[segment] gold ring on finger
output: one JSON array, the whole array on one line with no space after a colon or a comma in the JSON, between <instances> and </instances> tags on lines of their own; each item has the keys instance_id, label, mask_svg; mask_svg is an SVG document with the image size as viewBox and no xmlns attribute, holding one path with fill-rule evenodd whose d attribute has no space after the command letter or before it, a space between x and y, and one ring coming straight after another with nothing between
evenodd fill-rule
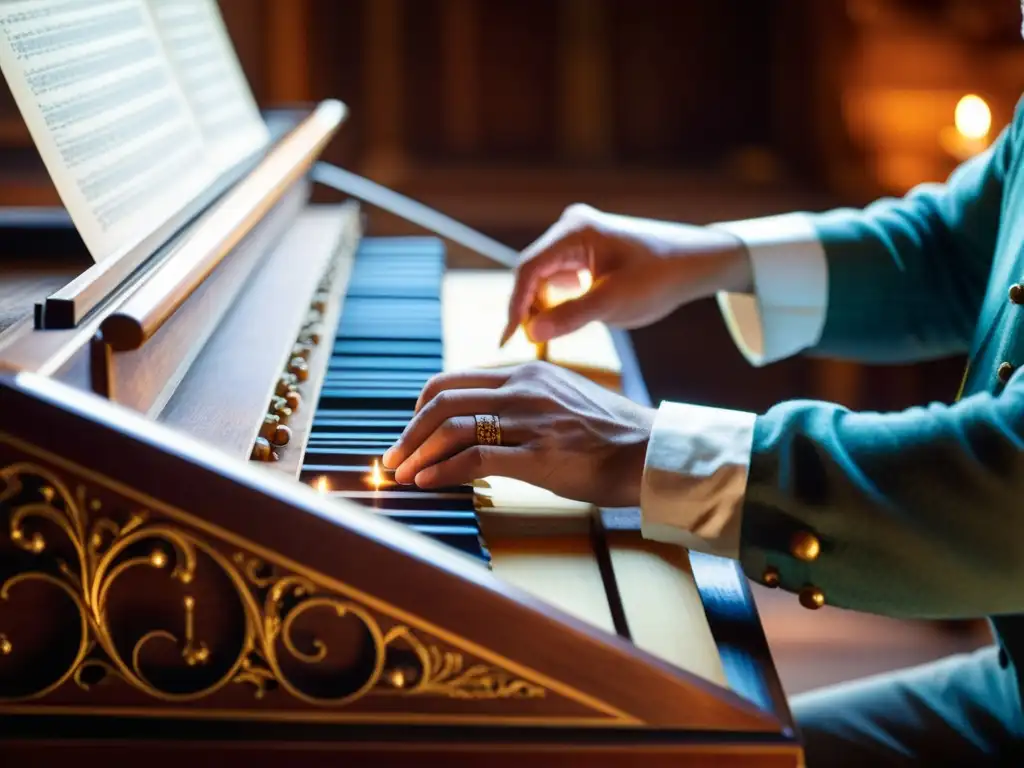
<instances>
[{"instance_id":1,"label":"gold ring on finger","mask_svg":"<svg viewBox=\"0 0 1024 768\"><path fill-rule=\"evenodd\" d=\"M474 415L475 425L476 441L478 445L501 446L501 429L499 416L494 415Z\"/></svg>"}]
</instances>

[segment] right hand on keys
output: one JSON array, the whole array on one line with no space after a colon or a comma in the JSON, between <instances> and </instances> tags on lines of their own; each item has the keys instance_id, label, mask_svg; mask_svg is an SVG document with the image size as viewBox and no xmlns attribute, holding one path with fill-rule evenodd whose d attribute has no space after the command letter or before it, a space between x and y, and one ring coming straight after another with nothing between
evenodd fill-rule
<instances>
[{"instance_id":1,"label":"right hand on keys","mask_svg":"<svg viewBox=\"0 0 1024 768\"><path fill-rule=\"evenodd\" d=\"M722 291L749 292L752 280L749 258L737 237L720 230L605 213L584 205L574 205L540 238L525 250L516 271L516 281L509 307L509 320L501 341L503 345L523 323L531 342L544 342L572 332L595 320L623 328L638 328L660 320L684 304ZM591 289L583 295L530 317L546 285L570 289L579 287L578 272L589 269L594 281Z\"/></svg>"}]
</instances>

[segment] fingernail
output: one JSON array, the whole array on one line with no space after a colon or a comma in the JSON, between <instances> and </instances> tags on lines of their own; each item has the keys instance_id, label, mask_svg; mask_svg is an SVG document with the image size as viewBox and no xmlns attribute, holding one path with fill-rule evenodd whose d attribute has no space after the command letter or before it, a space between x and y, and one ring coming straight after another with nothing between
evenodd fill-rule
<instances>
[{"instance_id":1,"label":"fingernail","mask_svg":"<svg viewBox=\"0 0 1024 768\"><path fill-rule=\"evenodd\" d=\"M385 468L390 469L396 469L392 464L396 452L394 448L389 448L383 455L381 461Z\"/></svg>"},{"instance_id":2,"label":"fingernail","mask_svg":"<svg viewBox=\"0 0 1024 768\"><path fill-rule=\"evenodd\" d=\"M517 326L510 326L504 331L499 344L499 349L504 347L509 341L514 334Z\"/></svg>"},{"instance_id":3,"label":"fingernail","mask_svg":"<svg viewBox=\"0 0 1024 768\"><path fill-rule=\"evenodd\" d=\"M433 478L434 474L430 469L419 472L415 477L414 480L415 485L419 487L424 487L425 485L429 485L431 479Z\"/></svg>"}]
</instances>

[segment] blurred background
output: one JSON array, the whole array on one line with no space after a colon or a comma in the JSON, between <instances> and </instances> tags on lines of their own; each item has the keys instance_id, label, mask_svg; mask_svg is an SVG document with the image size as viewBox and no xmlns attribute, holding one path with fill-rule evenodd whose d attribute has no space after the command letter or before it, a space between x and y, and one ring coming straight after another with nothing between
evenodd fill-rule
<instances>
[{"instance_id":1,"label":"blurred background","mask_svg":"<svg viewBox=\"0 0 1024 768\"><path fill-rule=\"evenodd\" d=\"M526 246L575 201L615 211L698 223L864 203L881 195L902 194L918 182L943 180L959 161L983 149L1009 121L1024 84L1024 46L1017 0L355 0L220 0L247 76L262 106L272 108L332 97L348 102L352 116L326 157L402 191L516 247ZM861 409L888 410L955 396L964 361L886 368L799 359L752 371L732 347L715 307L706 302L634 335L652 396L761 411L782 399L813 396ZM981 624L898 622L827 609L809 614L792 595L756 589L762 617L785 687L791 692L935 658L989 641ZM0 97L0 205L58 204L9 94ZM413 232L402 223L374 213L369 220L372 234ZM451 253L452 266L485 266L457 249Z\"/></svg>"}]
</instances>

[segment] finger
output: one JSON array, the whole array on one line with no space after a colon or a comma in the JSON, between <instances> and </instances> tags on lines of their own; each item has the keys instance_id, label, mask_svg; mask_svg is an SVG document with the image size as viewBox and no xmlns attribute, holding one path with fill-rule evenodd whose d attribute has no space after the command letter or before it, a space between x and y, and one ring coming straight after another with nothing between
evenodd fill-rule
<instances>
[{"instance_id":1,"label":"finger","mask_svg":"<svg viewBox=\"0 0 1024 768\"><path fill-rule=\"evenodd\" d=\"M428 402L424 406L410 421L397 442L386 453L382 460L386 468L398 467L447 419L458 416L473 416L477 414L500 414L503 407L507 409L509 398L508 393L498 390L484 389L444 390Z\"/></svg>"},{"instance_id":2,"label":"finger","mask_svg":"<svg viewBox=\"0 0 1024 768\"><path fill-rule=\"evenodd\" d=\"M425 440L395 471L395 480L402 484L410 484L420 472L461 452L478 444L475 418L471 416L459 416L448 419ZM517 420L502 420L501 425L502 445L506 447L515 446L527 438L528 430Z\"/></svg>"},{"instance_id":3,"label":"finger","mask_svg":"<svg viewBox=\"0 0 1024 768\"><path fill-rule=\"evenodd\" d=\"M559 232L559 236L532 253L520 264L517 270L512 294L509 301L508 322L502 338L505 343L525 319L532 306L536 303L540 289L546 279L560 273L573 272L589 267L589 250L582 241L583 235L579 231L566 234Z\"/></svg>"},{"instance_id":4,"label":"finger","mask_svg":"<svg viewBox=\"0 0 1024 768\"><path fill-rule=\"evenodd\" d=\"M511 367L491 370L478 370L442 373L432 377L424 387L417 401L414 412L419 412L425 404L434 398L442 391L460 389L493 389L503 386L508 380L512 372Z\"/></svg>"},{"instance_id":5,"label":"finger","mask_svg":"<svg viewBox=\"0 0 1024 768\"><path fill-rule=\"evenodd\" d=\"M523 480L535 473L540 461L535 452L519 447L489 446L473 446L445 460L424 469L415 476L415 482L418 487L425 489L452 487L490 476L500 476Z\"/></svg>"},{"instance_id":6,"label":"finger","mask_svg":"<svg viewBox=\"0 0 1024 768\"><path fill-rule=\"evenodd\" d=\"M578 298L567 301L535 316L527 323L526 330L528 338L535 343L545 342L557 337L564 336L581 328L593 321L606 319L614 305L613 294L608 282L599 281L589 292Z\"/></svg>"},{"instance_id":7,"label":"finger","mask_svg":"<svg viewBox=\"0 0 1024 768\"><path fill-rule=\"evenodd\" d=\"M580 275L582 270L560 272L552 275L545 280L541 289L543 297L541 302L543 306L550 306L559 303L569 297L576 297L582 293Z\"/></svg>"}]
</instances>

